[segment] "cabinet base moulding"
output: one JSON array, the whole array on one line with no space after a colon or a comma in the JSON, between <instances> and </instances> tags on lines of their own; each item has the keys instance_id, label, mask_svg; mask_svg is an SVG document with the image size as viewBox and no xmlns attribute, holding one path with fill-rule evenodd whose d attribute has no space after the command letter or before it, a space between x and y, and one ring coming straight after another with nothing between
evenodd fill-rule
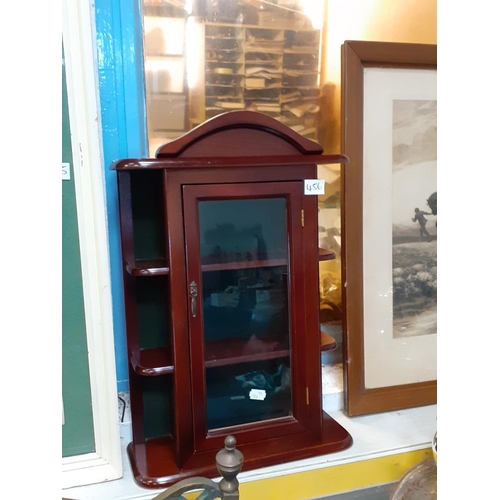
<instances>
[{"instance_id":1,"label":"cabinet base moulding","mask_svg":"<svg viewBox=\"0 0 500 500\"><path fill-rule=\"evenodd\" d=\"M165 488L183 479L196 476L216 478L220 476L215 466L215 457L218 450L211 450L193 454L182 469L178 467L175 460L173 440L169 437L150 438L145 444L129 443L127 450L135 480L140 486L148 488ZM317 440L308 433L300 433L252 443L237 445L237 449L244 454L244 471L275 465L288 461L299 460L341 451L350 447L352 443L352 437L346 430L324 411L321 437Z\"/></svg>"}]
</instances>

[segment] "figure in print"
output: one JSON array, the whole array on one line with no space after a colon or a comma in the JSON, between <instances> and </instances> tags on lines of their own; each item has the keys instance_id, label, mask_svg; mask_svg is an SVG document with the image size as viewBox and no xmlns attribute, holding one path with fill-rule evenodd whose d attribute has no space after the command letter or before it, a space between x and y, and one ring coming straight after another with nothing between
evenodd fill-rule
<instances>
[{"instance_id":1,"label":"figure in print","mask_svg":"<svg viewBox=\"0 0 500 500\"><path fill-rule=\"evenodd\" d=\"M430 213L422 211L418 208L415 208L415 215L412 219L413 222L418 222L419 226L421 241L424 241L424 238L427 238L428 241L431 241L431 237L430 233L426 229L427 220L424 215L433 215Z\"/></svg>"}]
</instances>

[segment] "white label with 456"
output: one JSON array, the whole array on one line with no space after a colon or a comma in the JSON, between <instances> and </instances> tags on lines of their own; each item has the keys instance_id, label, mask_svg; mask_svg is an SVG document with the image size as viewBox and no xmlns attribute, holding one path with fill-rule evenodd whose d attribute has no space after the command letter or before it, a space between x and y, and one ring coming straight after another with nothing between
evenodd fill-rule
<instances>
[{"instance_id":1,"label":"white label with 456","mask_svg":"<svg viewBox=\"0 0 500 500\"><path fill-rule=\"evenodd\" d=\"M315 179L305 179L304 182L304 195L320 195L325 194L325 180Z\"/></svg>"}]
</instances>

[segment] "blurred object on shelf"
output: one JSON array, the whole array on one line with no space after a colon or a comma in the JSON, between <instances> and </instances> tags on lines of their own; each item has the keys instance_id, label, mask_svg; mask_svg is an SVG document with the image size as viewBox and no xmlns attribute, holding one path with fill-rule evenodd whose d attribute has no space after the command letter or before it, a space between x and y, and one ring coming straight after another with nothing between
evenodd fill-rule
<instances>
[{"instance_id":1,"label":"blurred object on shelf","mask_svg":"<svg viewBox=\"0 0 500 500\"><path fill-rule=\"evenodd\" d=\"M318 241L319 247L334 253L336 258L330 260L321 261L319 266L320 278L320 324L327 324L340 323L342 318L342 286L341 257L341 242L340 185L340 166L333 165L325 165L318 173L325 181L326 185L325 194L319 197L318 202Z\"/></svg>"},{"instance_id":2,"label":"blurred object on shelf","mask_svg":"<svg viewBox=\"0 0 500 500\"><path fill-rule=\"evenodd\" d=\"M334 252L336 256L340 257L341 253L341 238L339 229L337 227L333 227L325 228L324 226L320 226L320 247L328 249Z\"/></svg>"},{"instance_id":3,"label":"blurred object on shelf","mask_svg":"<svg viewBox=\"0 0 500 500\"><path fill-rule=\"evenodd\" d=\"M334 259L333 261L320 262L320 324L326 324L341 320L342 306L341 270L340 265L340 260Z\"/></svg>"},{"instance_id":4,"label":"blurred object on shelf","mask_svg":"<svg viewBox=\"0 0 500 500\"><path fill-rule=\"evenodd\" d=\"M338 259L341 254L341 221L340 198L340 169L334 166L334 168L326 169L322 169L321 176L326 180L326 191L325 196L320 197L318 202L319 246L326 249L332 250L336 255ZM325 178L329 172L331 174L329 179Z\"/></svg>"}]
</instances>

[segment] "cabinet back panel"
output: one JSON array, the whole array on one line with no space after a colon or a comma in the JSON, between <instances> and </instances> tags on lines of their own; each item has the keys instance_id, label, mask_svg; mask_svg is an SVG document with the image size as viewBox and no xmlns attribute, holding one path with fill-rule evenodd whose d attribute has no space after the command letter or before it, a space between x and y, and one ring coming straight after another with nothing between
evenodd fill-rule
<instances>
[{"instance_id":1,"label":"cabinet back panel","mask_svg":"<svg viewBox=\"0 0 500 500\"><path fill-rule=\"evenodd\" d=\"M168 296L168 282L166 276L149 276L137 278L136 283L136 293L139 329L140 349L169 346L169 321L166 312L166 307Z\"/></svg>"},{"instance_id":2,"label":"cabinet back panel","mask_svg":"<svg viewBox=\"0 0 500 500\"><path fill-rule=\"evenodd\" d=\"M171 381L171 377L167 376L159 376L155 377L145 377L141 379L143 395L144 415L144 424L145 438L148 439L171 435L171 413L172 409L171 400L172 394Z\"/></svg>"},{"instance_id":3,"label":"cabinet back panel","mask_svg":"<svg viewBox=\"0 0 500 500\"><path fill-rule=\"evenodd\" d=\"M165 256L165 226L163 192L163 171L140 171L138 172L131 172L131 186L132 206L134 230L134 250L136 260L161 258Z\"/></svg>"}]
</instances>

